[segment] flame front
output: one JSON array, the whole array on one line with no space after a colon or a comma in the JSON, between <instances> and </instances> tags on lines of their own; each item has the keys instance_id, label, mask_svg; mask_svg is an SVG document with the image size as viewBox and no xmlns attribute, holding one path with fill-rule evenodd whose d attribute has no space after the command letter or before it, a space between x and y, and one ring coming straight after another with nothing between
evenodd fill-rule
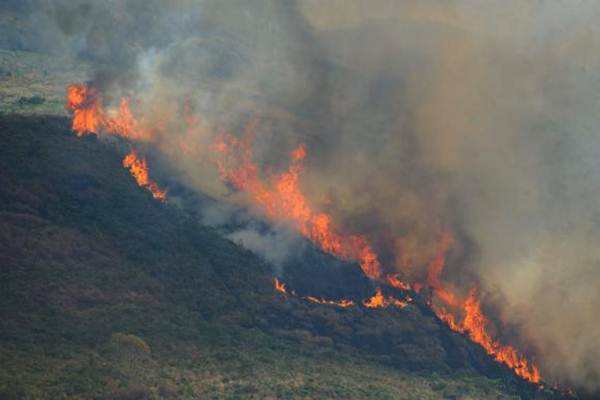
<instances>
[{"instance_id":1,"label":"flame front","mask_svg":"<svg viewBox=\"0 0 600 400\"><path fill-rule=\"evenodd\" d=\"M531 382L540 383L539 369L511 346L499 343L490 333L489 321L483 314L476 290L471 290L466 298L462 299L456 294L451 285L442 282L441 276L446 263L446 255L453 242L451 232L444 232L441 236L437 253L430 263L425 282L417 282L411 285L402 281L398 275L384 275L377 254L365 235L342 233L329 214L313 210L301 190L299 180L308 151L304 145L297 146L290 154L291 161L287 170L281 173L264 176L253 160L252 147L254 124L250 124L245 135L241 139L227 133L218 134L211 147L217 155L213 160L217 166L221 179L237 190L246 193L251 202L262 210L267 218L273 221L290 223L299 233L313 242L322 250L337 257L358 262L366 276L374 280L383 281L397 289L421 291L425 286L431 288L432 298L429 304L436 315L455 331L466 334L472 341L481 345L493 358L514 370L516 374ZM150 141L155 139L150 131L143 129L141 124L133 117L127 99L122 99L119 108L109 113L103 109L101 96L95 89L83 84L74 84L68 87L66 107L73 112L72 129L79 136L91 133L104 133L137 141ZM149 190L156 199L162 201L166 200L166 192L160 189L156 183L150 180L147 162L133 151L123 159L123 166L128 169L139 185ZM408 296L405 301L383 295L381 289L377 287L376 294L361 303L368 308L379 308L393 305L403 309L411 300ZM307 295L306 300L314 303L348 307L356 304L350 300L328 300ZM275 278L274 285L277 291L284 294L289 293L284 283ZM186 118L186 124L197 124L197 120ZM187 144L182 142L182 149L188 149Z\"/></svg>"},{"instance_id":2,"label":"flame front","mask_svg":"<svg viewBox=\"0 0 600 400\"><path fill-rule=\"evenodd\" d=\"M301 145L292 151L291 157L292 161L287 171L280 174L274 174L266 182L261 178L259 169L252 160L252 141L254 124L250 124L245 136L240 139L225 133L218 135L212 146L221 157L215 160L222 179L238 190L246 192L254 204L260 207L270 220L291 222L302 235L312 241L322 250L343 259L357 261L366 275L372 279L380 279L382 275L381 266L377 255L365 236L342 234L334 224L332 218L328 213L312 211L299 185L299 178L307 152L305 146ZM144 130L132 114L127 100L122 98L119 109L109 114L103 109L101 95L95 89L83 84L73 84L68 87L66 107L73 112L72 128L79 137L94 132L102 132L138 141L151 140L152 136L150 132ZM147 188L160 200L162 192L152 182L142 185ZM138 177L144 177L143 172L134 176L139 183ZM132 171L139 171L138 165L128 164L135 167ZM147 172L147 165L144 160L143 164Z\"/></svg>"},{"instance_id":3,"label":"flame front","mask_svg":"<svg viewBox=\"0 0 600 400\"><path fill-rule=\"evenodd\" d=\"M322 250L343 259L357 261L365 274L372 279L379 279L382 275L380 263L376 254L365 236L358 235L344 235L335 227L331 216L323 212L316 212L310 208L306 199L299 186L299 177L303 168L303 161L306 156L306 148L302 144L291 152L291 163L287 171L279 174L272 174L269 179L263 180L259 173L259 169L252 159L252 127L241 139L228 134L219 134L212 147L222 156L215 160L221 178L240 191L246 192L253 203L261 208L270 220L290 222L305 237L311 240Z\"/></svg>"},{"instance_id":4,"label":"flame front","mask_svg":"<svg viewBox=\"0 0 600 400\"><path fill-rule=\"evenodd\" d=\"M350 307L356 305L353 301L348 299L334 300L328 300L323 298L319 298L312 296L305 296L304 299L309 301L313 303L320 304L333 305L338 306L344 308ZM274 278L273 281L275 290L283 294L288 294L287 287L286 289L286 284L281 281L277 278ZM295 295L294 290L290 294Z\"/></svg>"},{"instance_id":5,"label":"flame front","mask_svg":"<svg viewBox=\"0 0 600 400\"><path fill-rule=\"evenodd\" d=\"M102 110L101 100L97 91L83 84L73 84L68 87L66 108L72 111L73 115L72 122L72 129L79 137L90 132L97 132L103 119L101 110Z\"/></svg>"},{"instance_id":6,"label":"flame front","mask_svg":"<svg viewBox=\"0 0 600 400\"><path fill-rule=\"evenodd\" d=\"M130 153L125 156L122 163L123 167L128 169L138 185L147 189L151 193L154 198L161 201L165 201L167 193L159 188L157 184L150 179L146 160L144 158L140 158L133 149Z\"/></svg>"},{"instance_id":7,"label":"flame front","mask_svg":"<svg viewBox=\"0 0 600 400\"><path fill-rule=\"evenodd\" d=\"M141 140L149 136L140 127L130 110L128 101L123 98L117 111L112 113L106 113L103 108L100 94L93 88L83 84L73 84L68 87L66 108L72 111L73 115L72 122L72 130L80 137L87 134L103 132L112 135L127 138L133 140ZM138 185L147 189L156 200L165 201L167 193L159 188L158 184L149 179L149 169L145 159L140 157L133 149L123 160L122 164L124 168L128 169Z\"/></svg>"},{"instance_id":8,"label":"flame front","mask_svg":"<svg viewBox=\"0 0 600 400\"><path fill-rule=\"evenodd\" d=\"M404 302L391 296L384 296L380 288L377 288L375 294L370 298L363 301L362 304L368 308L385 308L391 305L401 308L405 308L412 299L408 296ZM334 305L339 307L346 308L354 306L355 302L349 299L331 300L325 299L321 297L309 296L302 297L302 298L316 304ZM277 278L274 278L273 281L275 290L283 294L288 294L287 286ZM291 293L294 294L293 290Z\"/></svg>"},{"instance_id":9,"label":"flame front","mask_svg":"<svg viewBox=\"0 0 600 400\"><path fill-rule=\"evenodd\" d=\"M488 320L482 312L480 303L477 297L477 291L472 289L466 299L462 302L461 306L464 316L461 322L457 322L454 316L441 307L433 307L434 312L443 320L447 322L450 327L457 332L466 333L472 341L479 344L495 359L511 368L516 374L533 383L540 383L541 378L538 368L524 356L518 353L516 349L509 345L504 345L493 339L489 332Z\"/></svg>"},{"instance_id":10,"label":"flame front","mask_svg":"<svg viewBox=\"0 0 600 400\"><path fill-rule=\"evenodd\" d=\"M127 99L122 98L118 110L108 113L103 108L101 96L96 89L84 84L73 84L68 87L66 108L70 110L73 114L72 123L72 129L78 136L82 136L86 134L104 132L112 135L135 140L141 140L148 139L149 134L143 130L141 128L131 112Z\"/></svg>"},{"instance_id":11,"label":"flame front","mask_svg":"<svg viewBox=\"0 0 600 400\"><path fill-rule=\"evenodd\" d=\"M313 296L309 296L305 297L308 301L319 304L326 304L333 305L345 308L353 306L355 303L351 300L346 299L338 300L327 300L322 298L318 298Z\"/></svg>"},{"instance_id":12,"label":"flame front","mask_svg":"<svg viewBox=\"0 0 600 400\"><path fill-rule=\"evenodd\" d=\"M412 289L411 285L401 280L398 275L397 275L390 274L385 277L385 281L391 286L395 288L405 290L407 291Z\"/></svg>"},{"instance_id":13,"label":"flame front","mask_svg":"<svg viewBox=\"0 0 600 400\"><path fill-rule=\"evenodd\" d=\"M453 241L450 232L444 232L439 240L438 252L430 264L427 277L426 284L431 288L434 299L430 301L430 305L435 314L449 326L454 331L467 334L472 341L482 346L493 358L509 367L519 376L533 383L539 383L541 379L539 369L523 355L512 346L503 344L493 338L490 332L489 322L482 310L476 289L471 289L463 301L455 294L450 285L443 284L441 278L446 262L446 255ZM464 316L460 321L448 309L456 310ZM424 285L414 285L420 290Z\"/></svg>"},{"instance_id":14,"label":"flame front","mask_svg":"<svg viewBox=\"0 0 600 400\"><path fill-rule=\"evenodd\" d=\"M399 308L405 308L408 304L409 298L407 298L407 301L402 301L391 296L384 296L380 288L378 287L375 294L370 298L364 301L363 300L363 305L368 308L385 308L391 305L395 306Z\"/></svg>"}]
</instances>

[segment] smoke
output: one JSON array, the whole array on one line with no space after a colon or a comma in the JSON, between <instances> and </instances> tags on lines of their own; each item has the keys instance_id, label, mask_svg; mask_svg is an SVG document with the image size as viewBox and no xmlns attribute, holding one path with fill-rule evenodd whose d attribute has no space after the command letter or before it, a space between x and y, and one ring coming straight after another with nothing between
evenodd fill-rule
<instances>
[{"instance_id":1,"label":"smoke","mask_svg":"<svg viewBox=\"0 0 600 400\"><path fill-rule=\"evenodd\" d=\"M232 204L244 205L247 199L222 183L211 160L210 145L215 134L224 129L241 135L249 124L254 126L254 160L276 171L286 167L291 149L303 142L309 150L301 182L313 208L329 212L344 232L365 234L374 245L386 269L399 271L407 281L423 280L442 232L450 229L456 238L444 279L465 290L476 284L491 309L521 344L536 354L544 377L593 390L600 390L600 322L596 315L600 302L600 209L596 199L600 198L600 138L595 131L600 103L600 33L596 25L600 6L594 1L556 2L405 1L301 0L296 2L264 1L42 1L37 13L54 22L61 40L55 48L91 62L96 70L90 80L103 91L109 103L126 94L139 99L134 108L151 134L149 139L181 174L188 186ZM287 235L251 229L230 233L230 237L279 265L285 261L286 251ZM204 212L205 220L226 223L233 213L211 209Z\"/></svg>"},{"instance_id":2,"label":"smoke","mask_svg":"<svg viewBox=\"0 0 600 400\"><path fill-rule=\"evenodd\" d=\"M506 2L499 4L459 1L443 3L426 2L402 3L377 1L377 5L345 2L347 14L334 11L340 4L333 4L329 15L315 2L305 2L331 55L360 73L360 79L344 81L333 114L343 120L335 151L326 158L333 171L353 171L351 178L338 177L349 185L340 189L334 204L350 205L344 215L362 214L374 224L370 237L376 237L387 228L402 240L394 258L410 260L409 265L420 266L431 253L432 241L441 226L450 225L477 244L466 263L451 263L445 279L460 281L466 272L473 274L507 326L511 326L536 353L545 377L598 390L600 323L595 315L600 304L600 257L595 245L599 232L597 203L600 173L597 162L600 140L594 131L598 106L598 33L593 21L600 9L594 2L577 2L577 8L560 3Z\"/></svg>"},{"instance_id":3,"label":"smoke","mask_svg":"<svg viewBox=\"0 0 600 400\"><path fill-rule=\"evenodd\" d=\"M223 202L205 201L199 206L200 220L203 224L220 230L227 238L260 256L274 267L274 273L278 276L282 276L285 268L293 258L301 256L304 245L299 236L291 227L283 225L268 225L260 221L260 216L229 203Z\"/></svg>"},{"instance_id":4,"label":"smoke","mask_svg":"<svg viewBox=\"0 0 600 400\"><path fill-rule=\"evenodd\" d=\"M298 236L291 231L279 229L273 232L262 233L256 229L245 228L245 229L237 230L226 236L230 239L257 254L261 256L275 267L277 276L282 274L282 269L295 249L298 254L299 243Z\"/></svg>"}]
</instances>

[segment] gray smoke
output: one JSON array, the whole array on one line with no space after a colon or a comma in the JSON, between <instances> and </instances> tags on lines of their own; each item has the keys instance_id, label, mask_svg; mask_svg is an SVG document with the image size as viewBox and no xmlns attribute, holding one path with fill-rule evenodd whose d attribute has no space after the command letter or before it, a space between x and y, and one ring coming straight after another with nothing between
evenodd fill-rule
<instances>
[{"instance_id":1,"label":"gray smoke","mask_svg":"<svg viewBox=\"0 0 600 400\"><path fill-rule=\"evenodd\" d=\"M246 198L223 184L210 160L209 143L220 128L240 135L251 119L256 118L255 160L277 171L287 165L292 147L303 142L309 151L301 183L314 209L330 212L342 231L365 234L372 241L387 269L400 271L407 280L422 280L443 229L451 229L457 238L444 279L465 290L477 284L498 316L535 355L545 377L594 390L600 389L600 323L595 315L600 304L600 210L597 200L600 196L600 136L596 133L600 103L600 34L597 22L600 6L596 1L523 1L483 2L471 0L435 1L362 1L358 0L238 1L41 1L35 16L45 30L62 39L52 48L84 59L96 66L91 81L103 90L109 102L129 93L140 99L134 110L154 132L152 142L183 176L187 185L233 204L245 204ZM285 248L268 246L286 235L269 236L255 230L234 232L231 237L276 263L286 259ZM191 116L197 119L192 128L180 121ZM49 30L47 21L54 21L55 31Z\"/></svg>"}]
</instances>

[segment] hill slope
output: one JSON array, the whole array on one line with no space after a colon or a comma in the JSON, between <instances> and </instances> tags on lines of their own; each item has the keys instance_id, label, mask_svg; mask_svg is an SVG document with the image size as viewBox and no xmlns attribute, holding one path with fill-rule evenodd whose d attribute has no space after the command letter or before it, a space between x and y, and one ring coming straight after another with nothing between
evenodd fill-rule
<instances>
[{"instance_id":1,"label":"hill slope","mask_svg":"<svg viewBox=\"0 0 600 400\"><path fill-rule=\"evenodd\" d=\"M271 267L251 253L224 238L217 232L201 225L182 210L153 200L149 193L138 187L120 164L122 148L88 137L79 140L70 133L68 119L56 117L0 116L0 350L0 399L41 398L316 398L432 399L453 398L550 398L552 394L537 391L488 358L482 349L449 330L418 304L401 309L367 310L361 307L346 309L311 303L273 291ZM315 269L311 262L299 259L295 269L288 273L289 282L305 288L314 278L316 290L335 274L358 269L345 264L337 269ZM317 255L326 265L329 258Z\"/></svg>"}]
</instances>

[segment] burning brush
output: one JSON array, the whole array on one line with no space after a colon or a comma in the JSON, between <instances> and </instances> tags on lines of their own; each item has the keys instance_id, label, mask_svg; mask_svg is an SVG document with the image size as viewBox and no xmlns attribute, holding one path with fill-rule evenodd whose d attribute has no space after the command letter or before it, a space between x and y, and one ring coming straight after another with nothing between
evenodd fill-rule
<instances>
[{"instance_id":1,"label":"burning brush","mask_svg":"<svg viewBox=\"0 0 600 400\"><path fill-rule=\"evenodd\" d=\"M300 178L304 167L303 162L307 156L307 147L301 144L291 152L289 167L284 172L265 174L253 160L252 143L255 126L250 126L246 134L240 138L225 132L218 133L210 146L211 159L218 171L221 180L237 190L245 193L252 204L262 211L269 221L289 223L299 233L325 252L344 260L358 262L365 275L372 280L405 291L422 292L426 287L431 293L430 306L439 319L445 322L452 330L462 333L483 347L491 357L510 368L519 376L533 383L540 384L541 378L537 366L511 346L503 343L493 337L487 317L483 314L477 290L473 288L464 299L440 279L446 263L446 256L453 243L452 233L448 230L440 235L437 253L430 263L426 281L409 284L402 281L398 275L386 274L382 269L380 259L373 246L365 235L343 232L330 214L312 209L300 186ZM127 99L122 99L118 110L108 111L104 110L100 93L93 88L83 84L75 84L68 88L67 107L73 114L72 129L79 136L95 132L121 137L133 142L152 142L156 138L132 114ZM373 296L359 303L346 299L327 299L310 296L303 297L306 301L346 308L361 306L369 309L390 307L405 308L412 300L408 295L402 300L384 294L378 287ZM151 180L147 162L133 149L123 160L123 166L128 169L138 185L150 191L156 200L165 201L168 194ZM275 278L274 283L275 290L284 294L296 295L289 291L284 283ZM194 119L186 118L184 123L195 123ZM183 142L181 149L188 149Z\"/></svg>"}]
</instances>

